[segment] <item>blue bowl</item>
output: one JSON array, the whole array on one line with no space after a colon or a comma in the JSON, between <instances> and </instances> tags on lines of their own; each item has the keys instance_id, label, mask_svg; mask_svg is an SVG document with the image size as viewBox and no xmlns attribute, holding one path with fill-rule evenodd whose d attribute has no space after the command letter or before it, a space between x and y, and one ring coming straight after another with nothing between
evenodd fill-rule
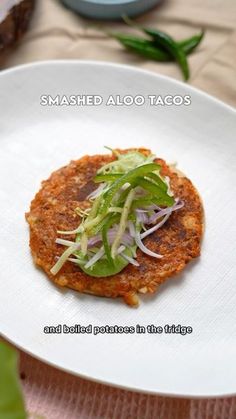
<instances>
[{"instance_id":1,"label":"blue bowl","mask_svg":"<svg viewBox=\"0 0 236 419\"><path fill-rule=\"evenodd\" d=\"M162 0L61 0L65 5L77 12L87 17L98 19L118 19L125 14L129 16L136 16L145 12L153 7Z\"/></svg>"}]
</instances>

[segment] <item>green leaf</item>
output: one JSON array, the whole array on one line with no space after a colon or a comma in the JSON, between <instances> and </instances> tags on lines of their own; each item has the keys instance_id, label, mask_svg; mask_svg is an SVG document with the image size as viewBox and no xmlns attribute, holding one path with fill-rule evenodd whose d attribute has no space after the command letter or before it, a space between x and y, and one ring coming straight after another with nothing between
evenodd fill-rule
<instances>
[{"instance_id":1,"label":"green leaf","mask_svg":"<svg viewBox=\"0 0 236 419\"><path fill-rule=\"evenodd\" d=\"M80 267L84 272L93 277L108 277L116 274L123 270L129 263L129 262L120 256L118 255L114 260L114 264L110 264L107 258L101 259L95 263L92 267L86 269L84 265L84 263L78 263ZM123 253L124 253L128 256L133 257L133 253L136 249L136 245L129 248L126 248Z\"/></svg>"},{"instance_id":2,"label":"green leaf","mask_svg":"<svg viewBox=\"0 0 236 419\"><path fill-rule=\"evenodd\" d=\"M17 367L18 359L16 351L9 346L0 341L0 419L26 419L27 417L25 409L19 381L18 376L18 369Z\"/></svg>"}]
</instances>

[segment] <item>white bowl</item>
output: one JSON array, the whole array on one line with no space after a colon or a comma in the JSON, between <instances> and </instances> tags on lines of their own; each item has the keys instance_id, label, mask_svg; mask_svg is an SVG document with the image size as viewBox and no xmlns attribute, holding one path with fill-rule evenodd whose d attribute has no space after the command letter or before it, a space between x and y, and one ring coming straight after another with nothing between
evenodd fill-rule
<instances>
[{"instance_id":1,"label":"white bowl","mask_svg":"<svg viewBox=\"0 0 236 419\"><path fill-rule=\"evenodd\" d=\"M65 5L77 12L87 17L98 19L117 19L125 14L129 16L136 16L145 12L153 7L158 4L162 0L61 0Z\"/></svg>"}]
</instances>

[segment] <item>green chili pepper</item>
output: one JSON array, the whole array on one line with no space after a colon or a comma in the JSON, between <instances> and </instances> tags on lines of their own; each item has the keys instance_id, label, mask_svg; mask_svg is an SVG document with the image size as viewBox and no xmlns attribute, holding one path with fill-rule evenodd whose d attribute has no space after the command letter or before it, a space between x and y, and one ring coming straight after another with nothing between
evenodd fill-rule
<instances>
[{"instance_id":1,"label":"green chili pepper","mask_svg":"<svg viewBox=\"0 0 236 419\"><path fill-rule=\"evenodd\" d=\"M174 60L178 61L183 71L186 80L189 76L189 72L185 54L186 56L196 48L203 38L204 32L178 42L176 42L166 34L167 38L167 41L171 39L171 42L168 49L160 40L157 41L157 31L159 35L164 32L162 32L149 29L139 27L133 23L130 19L126 17L124 19L127 24L146 31L147 34L152 37L152 40L147 39L135 36L129 34L125 34L116 32L103 31L108 35L116 39L126 48L137 54L156 61L162 62L166 62ZM177 54L176 52L179 48L180 50ZM173 47L175 51L173 54Z\"/></svg>"},{"instance_id":2,"label":"green chili pepper","mask_svg":"<svg viewBox=\"0 0 236 419\"><path fill-rule=\"evenodd\" d=\"M149 195L149 197L141 198L139 198L133 201L131 209L133 210L137 208L149 207L150 205L154 204L158 206L162 205L163 206L169 206L173 205L174 201L172 204L168 203L167 205L166 198L164 197L156 197ZM170 196L169 198L171 198Z\"/></svg>"},{"instance_id":3,"label":"green chili pepper","mask_svg":"<svg viewBox=\"0 0 236 419\"><path fill-rule=\"evenodd\" d=\"M204 31L202 31L202 32L189 38L183 40L176 43L182 48L186 55L191 53L200 43L202 40L204 36Z\"/></svg>"},{"instance_id":4,"label":"green chili pepper","mask_svg":"<svg viewBox=\"0 0 236 419\"><path fill-rule=\"evenodd\" d=\"M166 49L169 53L178 63L182 71L185 80L189 80L189 70L188 63L186 57L186 56L183 50L175 41L172 37L165 33L161 31L153 29L145 28L143 28L143 31L153 39L157 46L161 46Z\"/></svg>"},{"instance_id":5,"label":"green chili pepper","mask_svg":"<svg viewBox=\"0 0 236 419\"><path fill-rule=\"evenodd\" d=\"M144 176L148 173L161 169L159 165L155 163L149 163L151 164L147 164L143 165L131 170L127 173L122 176L113 183L108 190L104 193L103 197L103 201L100 208L99 214L103 215L104 214L106 213L115 195L123 185L127 183L131 183L137 179L137 177Z\"/></svg>"},{"instance_id":6,"label":"green chili pepper","mask_svg":"<svg viewBox=\"0 0 236 419\"><path fill-rule=\"evenodd\" d=\"M163 62L173 61L173 56L167 51L162 48L158 48L156 42L152 41L139 37L135 37L131 35L118 33L113 33L113 37L117 39L120 43L128 49L136 53L145 57L156 61ZM185 39L176 43L183 51L187 55L191 53L199 44L204 36L204 32L200 33L190 38Z\"/></svg>"},{"instance_id":7,"label":"green chili pepper","mask_svg":"<svg viewBox=\"0 0 236 419\"><path fill-rule=\"evenodd\" d=\"M121 193L119 197L117 203L116 201L116 206L121 206L124 202L125 201L127 196L130 191L134 186L135 185L131 185L128 187L123 191Z\"/></svg>"},{"instance_id":8,"label":"green chili pepper","mask_svg":"<svg viewBox=\"0 0 236 419\"><path fill-rule=\"evenodd\" d=\"M169 53L178 63L182 71L185 80L188 80L189 76L189 69L187 60L185 54L183 50L172 37L164 32L155 29L143 27L138 26L138 28L148 35L153 40L157 47L161 47ZM124 16L123 19L128 25L137 27L133 22L133 21L126 16Z\"/></svg>"},{"instance_id":9,"label":"green chili pepper","mask_svg":"<svg viewBox=\"0 0 236 419\"><path fill-rule=\"evenodd\" d=\"M165 194L162 189L157 186L157 185L152 182L148 180L143 178L139 178L138 181L139 185L144 189L151 193L154 197L155 196L160 194L158 193Z\"/></svg>"},{"instance_id":10,"label":"green chili pepper","mask_svg":"<svg viewBox=\"0 0 236 419\"><path fill-rule=\"evenodd\" d=\"M168 53L167 52L157 48L155 44L155 42L139 37L133 36L128 34L123 34L114 32L109 34L116 39L124 46L128 49L140 55L153 60L163 62L168 61L170 57Z\"/></svg>"},{"instance_id":11,"label":"green chili pepper","mask_svg":"<svg viewBox=\"0 0 236 419\"><path fill-rule=\"evenodd\" d=\"M122 173L110 173L108 174L99 174L95 176L94 181L96 183L104 182L108 182L113 181L119 178L124 174Z\"/></svg>"},{"instance_id":12,"label":"green chili pepper","mask_svg":"<svg viewBox=\"0 0 236 419\"><path fill-rule=\"evenodd\" d=\"M189 38L184 39L181 41L176 41L177 45L182 48L186 55L190 53L198 46L202 39L204 35L203 29L200 33L193 36ZM139 29L142 31L148 31L152 30L152 34L147 33L152 38L154 39L154 45L155 43L156 31L155 29L151 29L149 30L138 25L126 15L123 15L123 19L125 23L129 26ZM161 46L160 50L166 53L166 60L168 61L171 57L171 55L166 51L162 48L166 46Z\"/></svg>"},{"instance_id":13,"label":"green chili pepper","mask_svg":"<svg viewBox=\"0 0 236 419\"><path fill-rule=\"evenodd\" d=\"M154 173L150 173L145 177L151 178L163 191L167 192L168 188L168 187L165 182L161 179L161 177Z\"/></svg>"},{"instance_id":14,"label":"green chili pepper","mask_svg":"<svg viewBox=\"0 0 236 419\"><path fill-rule=\"evenodd\" d=\"M139 198L134 200L132 204L132 210L137 209L135 208L147 207L153 204L154 203L153 200L154 199L150 194L148 198Z\"/></svg>"},{"instance_id":15,"label":"green chili pepper","mask_svg":"<svg viewBox=\"0 0 236 419\"><path fill-rule=\"evenodd\" d=\"M150 192L152 196L154 196L156 200L159 200L160 199L162 204L164 203L168 206L170 206L174 204L174 198L168 195L163 189L156 185L152 182L147 180L148 179L141 179L141 177L138 181L138 184L143 188L149 192Z\"/></svg>"}]
</instances>

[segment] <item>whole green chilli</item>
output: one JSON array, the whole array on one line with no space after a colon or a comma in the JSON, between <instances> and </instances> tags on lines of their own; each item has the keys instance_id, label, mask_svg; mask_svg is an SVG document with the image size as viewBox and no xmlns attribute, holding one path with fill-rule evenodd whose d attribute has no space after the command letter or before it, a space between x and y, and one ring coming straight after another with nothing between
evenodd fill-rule
<instances>
[{"instance_id":1,"label":"whole green chilli","mask_svg":"<svg viewBox=\"0 0 236 419\"><path fill-rule=\"evenodd\" d=\"M155 43L147 39L130 35L129 34L125 34L115 32L109 34L116 39L126 48L140 55L155 61L166 62L164 61L169 61L170 57L169 54L162 50L156 47Z\"/></svg>"},{"instance_id":2,"label":"whole green chilli","mask_svg":"<svg viewBox=\"0 0 236 419\"><path fill-rule=\"evenodd\" d=\"M177 43L182 49L185 53L187 55L191 53L200 43L202 40L204 36L204 31L199 32L201 33L195 35L191 37L178 42Z\"/></svg>"},{"instance_id":3,"label":"whole green chilli","mask_svg":"<svg viewBox=\"0 0 236 419\"><path fill-rule=\"evenodd\" d=\"M154 43L158 46L160 46L166 49L169 53L178 63L182 71L185 80L189 80L189 68L185 53L183 50L172 37L164 32L155 29L143 28L142 29L143 31L153 39Z\"/></svg>"},{"instance_id":4,"label":"whole green chilli","mask_svg":"<svg viewBox=\"0 0 236 419\"><path fill-rule=\"evenodd\" d=\"M166 62L173 61L174 57L170 52L164 49L162 45L157 45L157 42L154 40L146 39L141 37L135 36L129 34L125 34L117 32L105 32L112 37L119 41L125 48L139 55L152 60L162 62ZM184 40L176 42L176 43L182 50L185 55L189 54L199 45L204 35L203 30L202 32Z\"/></svg>"}]
</instances>

